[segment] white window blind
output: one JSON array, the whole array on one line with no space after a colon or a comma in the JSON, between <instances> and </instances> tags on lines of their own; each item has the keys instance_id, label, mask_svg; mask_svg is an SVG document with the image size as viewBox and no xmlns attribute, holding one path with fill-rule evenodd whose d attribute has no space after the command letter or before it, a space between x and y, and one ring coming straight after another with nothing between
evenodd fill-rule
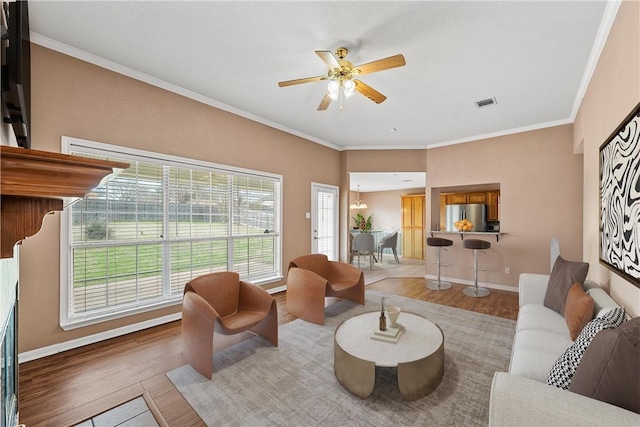
<instances>
[{"instance_id":1,"label":"white window blind","mask_svg":"<svg viewBox=\"0 0 640 427\"><path fill-rule=\"evenodd\" d=\"M317 252L323 254L327 255L328 259L333 260L337 259L334 249L334 231L336 227L335 221L336 197L334 192L326 192L319 190L317 193L317 201L316 199L318 220L317 227Z\"/></svg>"},{"instance_id":2,"label":"white window blind","mask_svg":"<svg viewBox=\"0 0 640 427\"><path fill-rule=\"evenodd\" d=\"M61 324L71 326L163 306L181 299L185 283L195 277L214 271L237 271L243 279L257 284L279 279L281 275L280 197L281 177L255 171L244 170L85 141L68 138L68 152L75 155L128 162L130 167L83 199L65 210L66 218L62 232L67 234L66 256L62 261L67 278L62 283L66 303L62 308Z\"/></svg>"}]
</instances>

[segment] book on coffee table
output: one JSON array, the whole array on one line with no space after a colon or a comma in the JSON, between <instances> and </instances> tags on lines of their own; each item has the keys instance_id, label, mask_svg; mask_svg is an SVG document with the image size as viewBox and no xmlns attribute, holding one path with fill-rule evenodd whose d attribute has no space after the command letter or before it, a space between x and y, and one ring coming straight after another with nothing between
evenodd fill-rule
<instances>
[{"instance_id":1,"label":"book on coffee table","mask_svg":"<svg viewBox=\"0 0 640 427\"><path fill-rule=\"evenodd\" d=\"M376 329L370 338L373 339L388 342L396 343L405 330L404 326L398 324L398 327L389 327L384 331Z\"/></svg>"}]
</instances>

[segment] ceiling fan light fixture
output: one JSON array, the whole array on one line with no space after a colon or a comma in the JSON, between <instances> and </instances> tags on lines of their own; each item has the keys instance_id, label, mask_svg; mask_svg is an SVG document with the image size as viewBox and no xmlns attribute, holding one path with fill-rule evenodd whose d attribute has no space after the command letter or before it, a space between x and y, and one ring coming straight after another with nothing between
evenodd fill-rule
<instances>
[{"instance_id":1,"label":"ceiling fan light fixture","mask_svg":"<svg viewBox=\"0 0 640 427\"><path fill-rule=\"evenodd\" d=\"M340 99L348 100L354 95L355 91L356 84L352 80L341 77L335 80L331 80L327 85L328 95L333 101Z\"/></svg>"},{"instance_id":2,"label":"ceiling fan light fixture","mask_svg":"<svg viewBox=\"0 0 640 427\"><path fill-rule=\"evenodd\" d=\"M345 80L342 85L345 98L349 99L354 95L356 86L354 82L351 80Z\"/></svg>"},{"instance_id":3,"label":"ceiling fan light fixture","mask_svg":"<svg viewBox=\"0 0 640 427\"><path fill-rule=\"evenodd\" d=\"M399 54L367 63L357 66L345 59L348 53L348 48L340 47L334 52L323 50L315 50L316 55L329 67L326 75L302 78L279 82L277 86L284 87L324 80L328 80L327 90L316 110L323 111L327 110L332 101L340 101L339 109L343 111L343 102L351 98L357 92L368 98L377 104L381 103L386 100L386 96L359 80L353 80L362 75L404 66L406 62L403 55Z\"/></svg>"},{"instance_id":4,"label":"ceiling fan light fixture","mask_svg":"<svg viewBox=\"0 0 640 427\"><path fill-rule=\"evenodd\" d=\"M344 79L343 84L345 91L348 91L353 92L355 89L355 83L351 80L345 80Z\"/></svg>"},{"instance_id":5,"label":"ceiling fan light fixture","mask_svg":"<svg viewBox=\"0 0 640 427\"><path fill-rule=\"evenodd\" d=\"M340 91L340 84L337 80L333 80L328 83L327 88L329 97L334 101L338 99Z\"/></svg>"}]
</instances>

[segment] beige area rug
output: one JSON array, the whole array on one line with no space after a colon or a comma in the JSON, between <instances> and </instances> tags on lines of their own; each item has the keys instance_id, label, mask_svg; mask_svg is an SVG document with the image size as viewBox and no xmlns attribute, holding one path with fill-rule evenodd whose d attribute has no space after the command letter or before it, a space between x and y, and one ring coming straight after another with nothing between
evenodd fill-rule
<instances>
[{"instance_id":1,"label":"beige area rug","mask_svg":"<svg viewBox=\"0 0 640 427\"><path fill-rule=\"evenodd\" d=\"M366 307L344 300L327 308L324 327L297 319L279 328L279 347L272 347L268 341L260 337L255 337L214 354L214 372L212 380L208 380L187 365L166 374L205 422L211 426L231 425L334 426L404 426L408 425L457 426L488 425L489 393L494 372L507 370L515 327L514 321L374 291L366 290ZM342 321L360 313L379 309L381 296L386 296L386 303L424 316L441 327L445 336L445 375L439 387L425 398L410 402L404 400L398 390L395 368L376 368L376 382L373 394L366 399L359 399L343 389L335 377L333 367L333 332Z\"/></svg>"}]
</instances>

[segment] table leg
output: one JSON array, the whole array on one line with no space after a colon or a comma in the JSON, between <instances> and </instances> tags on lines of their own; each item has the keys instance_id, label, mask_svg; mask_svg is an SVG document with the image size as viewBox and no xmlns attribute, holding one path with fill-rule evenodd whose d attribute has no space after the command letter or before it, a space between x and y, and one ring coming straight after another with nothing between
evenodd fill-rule
<instances>
[{"instance_id":1,"label":"table leg","mask_svg":"<svg viewBox=\"0 0 640 427\"><path fill-rule=\"evenodd\" d=\"M411 401L419 399L427 395L437 388L443 378L444 372L444 339L442 345L432 354L423 359L411 362L403 363L398 363L398 385L401 393L404 398Z\"/></svg>"},{"instance_id":2,"label":"table leg","mask_svg":"<svg viewBox=\"0 0 640 427\"><path fill-rule=\"evenodd\" d=\"M375 363L357 358L344 351L338 344L334 342L334 370L336 377L342 386L348 391L354 395L362 399L366 398L372 393L375 382Z\"/></svg>"}]
</instances>

